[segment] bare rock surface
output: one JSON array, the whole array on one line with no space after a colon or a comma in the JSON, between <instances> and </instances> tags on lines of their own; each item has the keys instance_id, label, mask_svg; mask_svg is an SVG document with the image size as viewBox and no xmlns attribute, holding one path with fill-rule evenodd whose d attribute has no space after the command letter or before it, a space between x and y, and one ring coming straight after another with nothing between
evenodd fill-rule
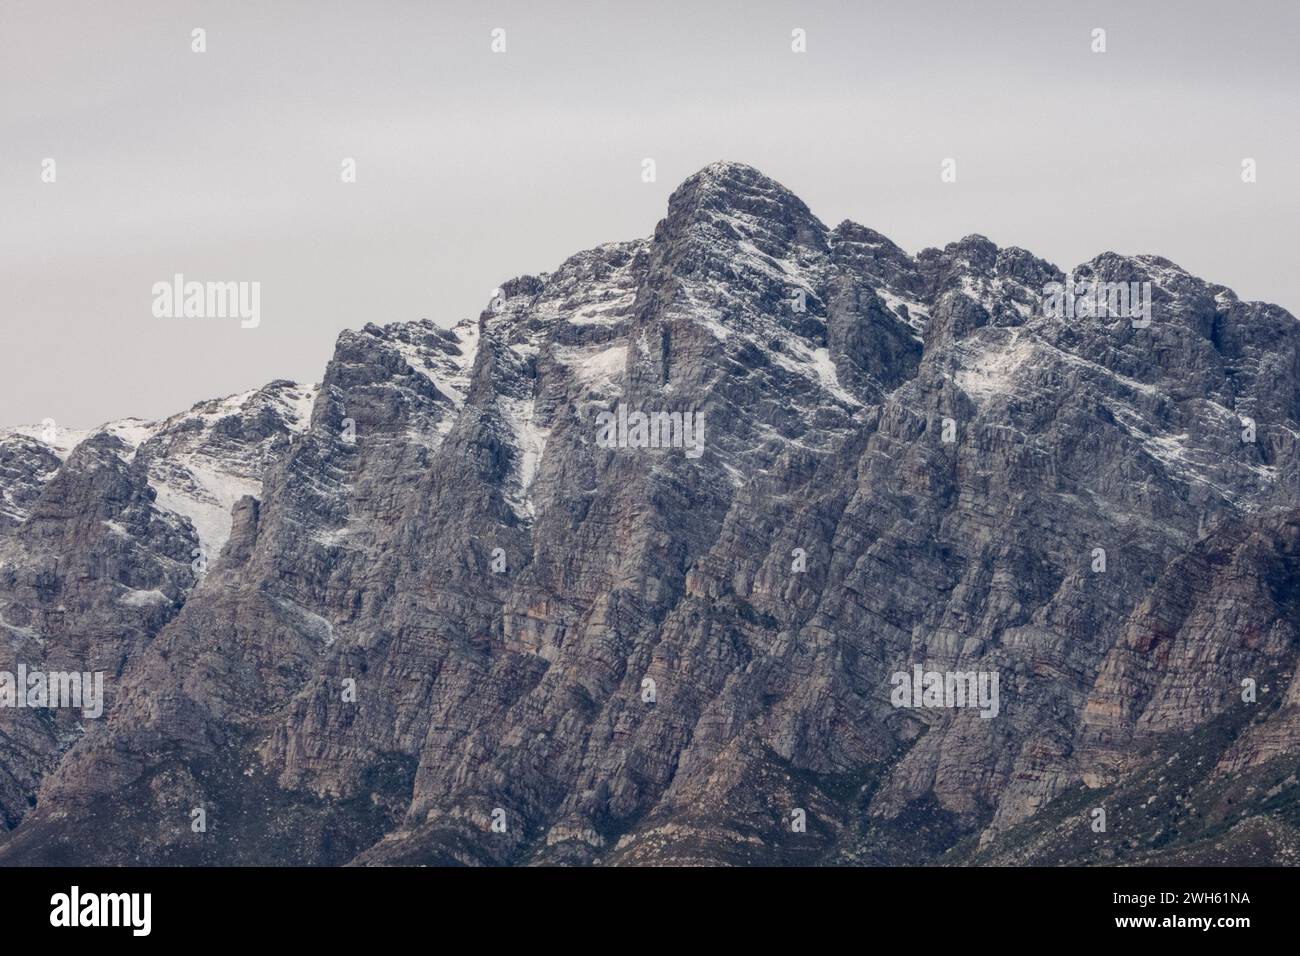
<instances>
[{"instance_id":1,"label":"bare rock surface","mask_svg":"<svg viewBox=\"0 0 1300 956\"><path fill-rule=\"evenodd\" d=\"M280 382L149 425L108 426L63 449L22 428L0 437L0 670L40 666L105 671L109 709L97 721L54 710L0 710L0 862L475 864L1296 862L1300 688L1295 666L1300 610L1300 324L1282 308L1239 298L1157 256L1098 255L1071 276L1151 285L1150 326L1118 316L1057 318L1044 308L1045 288L1066 272L1026 252L974 236L912 256L869 228L847 222L830 229L788 190L744 164L714 163L682 183L650 238L581 251L550 273L509 280L481 315L446 329L426 320L343 332L319 387ZM997 709L895 706L893 676L914 669L997 675ZM700 448L602 447L597 416L620 409L702 416Z\"/></svg>"}]
</instances>

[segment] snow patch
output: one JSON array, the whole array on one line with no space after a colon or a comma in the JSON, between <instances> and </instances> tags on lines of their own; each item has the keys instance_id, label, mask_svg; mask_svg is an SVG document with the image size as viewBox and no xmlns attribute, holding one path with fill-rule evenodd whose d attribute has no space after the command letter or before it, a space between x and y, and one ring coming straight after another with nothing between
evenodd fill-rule
<instances>
[{"instance_id":1,"label":"snow patch","mask_svg":"<svg viewBox=\"0 0 1300 956\"><path fill-rule=\"evenodd\" d=\"M134 607L142 607L162 603L171 603L164 593L157 589L144 590L128 588L123 594L118 597L118 603Z\"/></svg>"},{"instance_id":2,"label":"snow patch","mask_svg":"<svg viewBox=\"0 0 1300 956\"><path fill-rule=\"evenodd\" d=\"M305 432L309 426L312 412L319 389L319 384L313 384L298 387L278 397L280 406L287 423L291 425L291 430L297 433Z\"/></svg>"},{"instance_id":3,"label":"snow patch","mask_svg":"<svg viewBox=\"0 0 1300 956\"><path fill-rule=\"evenodd\" d=\"M557 361L569 367L574 379L586 387L588 392L602 394L610 390L621 377L626 364L628 348L624 343L598 351L572 348L556 348L554 354Z\"/></svg>"},{"instance_id":4,"label":"snow patch","mask_svg":"<svg viewBox=\"0 0 1300 956\"><path fill-rule=\"evenodd\" d=\"M446 395L458 409L464 403L479 343L479 329L476 321L464 320L450 330L455 335L461 354L456 356L436 348L406 341L400 338L388 343L396 348L410 367L430 380L441 393Z\"/></svg>"},{"instance_id":5,"label":"snow patch","mask_svg":"<svg viewBox=\"0 0 1300 956\"><path fill-rule=\"evenodd\" d=\"M94 430L74 430L55 426L47 431L46 427L39 425L25 425L6 430L6 434L14 434L21 435L39 442L49 448L60 460L64 460L81 441L93 434Z\"/></svg>"},{"instance_id":6,"label":"snow patch","mask_svg":"<svg viewBox=\"0 0 1300 956\"><path fill-rule=\"evenodd\" d=\"M14 625L6 621L2 615L0 615L0 626L12 633L22 638L34 641L41 646L45 645L45 639L34 628Z\"/></svg>"},{"instance_id":7,"label":"snow patch","mask_svg":"<svg viewBox=\"0 0 1300 956\"><path fill-rule=\"evenodd\" d=\"M156 505L189 518L199 538L200 546L210 559L216 559L229 537L232 523L231 508L245 495L259 497L262 492L261 481L222 470L209 461L192 455L183 455L173 462L165 478L151 473L150 482L156 493Z\"/></svg>"},{"instance_id":8,"label":"snow patch","mask_svg":"<svg viewBox=\"0 0 1300 956\"><path fill-rule=\"evenodd\" d=\"M813 368L823 388L830 392L842 401L852 405L863 404L843 389L838 382L838 372L827 348L820 348L812 351L812 360Z\"/></svg>"},{"instance_id":9,"label":"snow patch","mask_svg":"<svg viewBox=\"0 0 1300 956\"><path fill-rule=\"evenodd\" d=\"M536 477L550 432L536 423L536 402L532 399L519 399L499 397L496 402L511 436L511 442L516 450L514 462L514 480L506 494L507 501L518 517L534 517L535 509L528 491Z\"/></svg>"},{"instance_id":10,"label":"snow patch","mask_svg":"<svg viewBox=\"0 0 1300 956\"><path fill-rule=\"evenodd\" d=\"M928 309L914 300L903 298L882 287L874 289L877 295L896 317L904 321L913 329L915 338L921 341L921 335L928 321Z\"/></svg>"},{"instance_id":11,"label":"snow patch","mask_svg":"<svg viewBox=\"0 0 1300 956\"><path fill-rule=\"evenodd\" d=\"M1016 373L1035 352L1037 345L1036 341L1017 332L1005 346L986 349L975 356L971 365L955 374L956 384L978 405L998 397L1010 394L1015 390Z\"/></svg>"}]
</instances>

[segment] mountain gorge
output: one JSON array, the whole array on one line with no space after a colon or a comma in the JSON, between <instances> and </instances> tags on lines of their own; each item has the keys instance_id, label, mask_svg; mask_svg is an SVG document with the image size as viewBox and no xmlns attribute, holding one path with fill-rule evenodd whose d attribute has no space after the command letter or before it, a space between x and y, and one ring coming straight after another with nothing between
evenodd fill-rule
<instances>
[{"instance_id":1,"label":"mountain gorge","mask_svg":"<svg viewBox=\"0 0 1300 956\"><path fill-rule=\"evenodd\" d=\"M0 667L105 672L105 716L48 708L0 710L0 864L31 864L1076 864L1295 863L1300 842L1300 679L1300 324L1281 307L1245 300L1156 256L1098 255L1071 276L1151 285L1151 325L1115 316L1059 318L1044 307L1045 288L1067 274L1029 252L974 236L913 256L861 224L824 225L792 192L746 165L716 162L683 182L649 238L580 251L550 273L506 281L481 316L447 328L426 320L343 331L318 386L279 382L153 423L117 422L83 435L20 428L0 434ZM703 416L703 454L599 443L596 417L619 408ZM999 710L896 707L891 677L914 669L997 674Z\"/></svg>"}]
</instances>

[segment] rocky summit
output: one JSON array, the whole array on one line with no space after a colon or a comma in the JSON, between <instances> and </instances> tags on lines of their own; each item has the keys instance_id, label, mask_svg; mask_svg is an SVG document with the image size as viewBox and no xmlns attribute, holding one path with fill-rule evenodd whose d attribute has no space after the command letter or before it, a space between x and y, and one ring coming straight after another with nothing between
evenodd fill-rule
<instances>
[{"instance_id":1,"label":"rocky summit","mask_svg":"<svg viewBox=\"0 0 1300 956\"><path fill-rule=\"evenodd\" d=\"M506 281L481 316L448 329L428 320L343 331L318 386L280 381L155 422L119 421L82 435L37 426L0 433L0 865L55 864L831 864L1296 864L1300 834L1300 464L1300 324L1282 307L1246 300L1157 256L1104 253L1070 271L976 235L913 255L861 224L824 225L793 193L746 165L717 162L684 181L649 238L580 251L550 273ZM1146 317L1052 303L1078 283L1146 291ZM103 673L103 712L56 705L56 675Z\"/></svg>"}]
</instances>

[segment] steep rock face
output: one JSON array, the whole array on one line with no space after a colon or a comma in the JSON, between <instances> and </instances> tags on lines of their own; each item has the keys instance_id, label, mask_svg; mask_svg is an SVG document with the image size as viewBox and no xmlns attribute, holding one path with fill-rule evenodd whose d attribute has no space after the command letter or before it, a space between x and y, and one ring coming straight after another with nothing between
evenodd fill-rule
<instances>
[{"instance_id":1,"label":"steep rock face","mask_svg":"<svg viewBox=\"0 0 1300 956\"><path fill-rule=\"evenodd\" d=\"M260 496L263 476L269 465L286 454L291 438L306 428L317 388L281 380L252 391L196 405L188 411L145 429L136 453L146 464L161 507L190 518L207 559L217 558L229 533L231 508L244 495Z\"/></svg>"},{"instance_id":2,"label":"steep rock face","mask_svg":"<svg viewBox=\"0 0 1300 956\"><path fill-rule=\"evenodd\" d=\"M0 436L0 493L3 503L0 507L0 526L13 527L27 518L32 504L39 496L40 490L58 469L61 459L51 448L34 438L16 432Z\"/></svg>"},{"instance_id":3,"label":"steep rock face","mask_svg":"<svg viewBox=\"0 0 1300 956\"><path fill-rule=\"evenodd\" d=\"M0 526L0 671L14 674L21 663L30 671L103 672L106 706L111 707L130 661L180 610L207 567L207 548L218 548L228 533L233 489L261 493L260 473L268 461L283 453L313 390L278 381L262 390L200 404L159 424L126 419L83 434L54 427L19 429L0 435L0 492L6 501L8 522ZM0 768L0 816L12 827L33 803L40 779L96 720L83 721L77 712L53 708L34 710L0 708Z\"/></svg>"},{"instance_id":4,"label":"steep rock face","mask_svg":"<svg viewBox=\"0 0 1300 956\"><path fill-rule=\"evenodd\" d=\"M141 488L187 489L222 548L196 586L176 586L174 600L120 664L111 713L13 790L36 804L0 848L5 863L58 859L56 848L86 838L104 861L584 863L1115 860L1076 838L1090 800L1118 799L1140 786L1166 740L1204 743L1179 799L1221 801L1221 780L1246 771L1259 791L1246 804L1280 860L1294 841L1296 723L1295 501L1300 329L1285 310L1239 299L1157 257L1097 256L1072 276L1151 284L1151 325L1116 316L1059 318L1044 309L1044 288L1066 274L1027 252L974 236L915 257L853 222L829 230L793 194L749 167L720 162L685 181L652 237L575 254L552 273L507 281L482 316L447 330L425 321L343 333L317 393L278 382L234 422L155 430L121 466ZM892 675L915 667L998 675L998 712L895 707ZM55 504L36 501L68 471L29 448L2 469L12 535L35 535ZM597 416L622 411L702 416L701 446L606 447ZM1130 860L1188 852L1241 819L1118 835ZM150 546L184 558L199 520ZM206 807L212 829L193 833L188 813ZM81 496L61 520L104 509ZM217 467L250 483L201 481ZM1241 699L1247 677L1260 687L1254 704Z\"/></svg>"},{"instance_id":5,"label":"steep rock face","mask_svg":"<svg viewBox=\"0 0 1300 956\"><path fill-rule=\"evenodd\" d=\"M20 663L31 671L101 671L108 677L106 695L111 704L111 680L121 674L133 653L174 615L193 580L189 556L195 538L158 511L142 465L123 460L126 446L117 438L103 432L79 444L31 503L24 521L0 536L0 616L5 640L0 643L0 671L16 675ZM0 744L5 772L0 787L0 809L10 826L17 823L34 794L38 778L84 729L79 712L62 709L22 709L0 708Z\"/></svg>"}]
</instances>

